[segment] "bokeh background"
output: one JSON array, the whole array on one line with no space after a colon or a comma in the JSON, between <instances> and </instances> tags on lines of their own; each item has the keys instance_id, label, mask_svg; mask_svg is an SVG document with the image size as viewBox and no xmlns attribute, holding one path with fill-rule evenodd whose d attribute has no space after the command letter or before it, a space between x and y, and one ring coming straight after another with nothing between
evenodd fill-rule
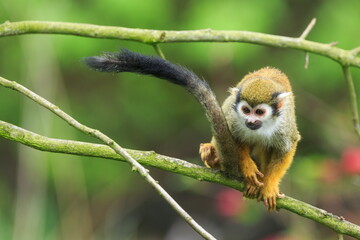
<instances>
[{"instance_id":1,"label":"bokeh background","mask_svg":"<svg viewBox=\"0 0 360 240\"><path fill-rule=\"evenodd\" d=\"M105 51L117 51L121 46L146 54L156 54L151 46L133 42L58 35L24 35L0 38L0 72L2 77L19 82L56 104L84 124L103 131L124 147L141 150L151 150L199 164L198 144L210 140L210 127L199 104L181 88L157 79L129 74L114 75L94 72L83 66L81 59L86 56L97 55ZM0 137L0 239L172 239L200 239L193 231L127 164L109 160L41 152L4 139ZM221 102L225 99L229 87L234 85L247 73L265 66L272 66L282 69L291 80L296 97L298 125L303 138L292 166L282 183L282 190L288 195L325 209L360 225L360 144L353 130L347 90L340 65L324 57L310 54L309 68L304 70L305 52L267 47L242 43L174 43L160 45L168 59L186 66L207 79ZM0 22L28 20L63 21L127 27L172 30L186 30L210 28L220 30L242 30L296 37L300 35L313 17L317 17L317 24L307 39L323 43L338 42L338 46L349 50L360 45L360 0L257 1L233 0L218 1L160 0L101 0L27 1L0 1ZM151 173L170 194L202 225L219 239L261 239L265 240L336 239L336 234L323 226L283 210L278 213L267 213L261 203L243 199L240 193L225 187L196 180L151 168ZM0 87L0 119L49 137L97 142L73 129L50 113L16 92ZM360 94L360 69L351 68L356 87Z\"/></svg>"}]
</instances>

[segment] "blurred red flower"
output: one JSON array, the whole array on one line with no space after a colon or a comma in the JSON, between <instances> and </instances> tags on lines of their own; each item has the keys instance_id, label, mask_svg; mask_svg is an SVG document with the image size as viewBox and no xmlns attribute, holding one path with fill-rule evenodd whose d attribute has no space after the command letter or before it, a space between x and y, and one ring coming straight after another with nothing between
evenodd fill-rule
<instances>
[{"instance_id":1,"label":"blurred red flower","mask_svg":"<svg viewBox=\"0 0 360 240\"><path fill-rule=\"evenodd\" d=\"M216 208L219 214L225 217L232 217L240 213L244 208L244 201L241 192L231 189L227 189L218 193L217 197L216 198Z\"/></svg>"},{"instance_id":2,"label":"blurred red flower","mask_svg":"<svg viewBox=\"0 0 360 240\"><path fill-rule=\"evenodd\" d=\"M360 174L360 148L348 148L343 152L341 160L341 166L343 171L347 174L356 175L356 174Z\"/></svg>"}]
</instances>

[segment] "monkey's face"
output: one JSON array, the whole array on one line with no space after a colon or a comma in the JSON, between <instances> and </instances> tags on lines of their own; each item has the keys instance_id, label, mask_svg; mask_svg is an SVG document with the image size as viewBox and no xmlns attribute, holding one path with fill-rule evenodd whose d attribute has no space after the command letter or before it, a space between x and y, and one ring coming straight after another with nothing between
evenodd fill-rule
<instances>
[{"instance_id":1,"label":"monkey's face","mask_svg":"<svg viewBox=\"0 0 360 240\"><path fill-rule=\"evenodd\" d=\"M237 112L244 122L246 127L251 130L257 130L264 127L269 127L266 125L273 124L273 119L270 118L273 116L273 111L272 107L267 104L261 104L251 107L246 101L242 101L238 104L237 111Z\"/></svg>"},{"instance_id":2,"label":"monkey's face","mask_svg":"<svg viewBox=\"0 0 360 240\"><path fill-rule=\"evenodd\" d=\"M243 134L243 137L248 138L271 138L276 131L282 126L285 121L286 111L288 111L288 105L287 97L290 94L280 94L269 103L249 104L246 99L242 99L236 104L234 108L235 112L235 120L237 128Z\"/></svg>"},{"instance_id":3,"label":"monkey's face","mask_svg":"<svg viewBox=\"0 0 360 240\"><path fill-rule=\"evenodd\" d=\"M275 92L267 97L263 99L259 97L264 94L260 91L258 91L253 94L246 94L246 92L242 92L238 87L230 89L231 96L228 100L234 102L232 106L233 112L231 115L233 127L239 132L242 137L255 139L262 138L271 138L276 131L282 126L285 121L286 112L290 109L291 96L292 96L290 92L282 92L284 93ZM265 101L259 101L261 100L267 100Z\"/></svg>"}]
</instances>

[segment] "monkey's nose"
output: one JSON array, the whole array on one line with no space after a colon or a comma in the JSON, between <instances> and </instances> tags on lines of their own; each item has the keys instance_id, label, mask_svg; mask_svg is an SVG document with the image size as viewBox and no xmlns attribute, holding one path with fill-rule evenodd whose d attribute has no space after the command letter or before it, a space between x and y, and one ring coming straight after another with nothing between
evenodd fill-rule
<instances>
[{"instance_id":1,"label":"monkey's nose","mask_svg":"<svg viewBox=\"0 0 360 240\"><path fill-rule=\"evenodd\" d=\"M262 122L259 120L257 120L253 122L249 121L247 121L245 122L247 127L252 130L256 130L260 128L262 126Z\"/></svg>"}]
</instances>

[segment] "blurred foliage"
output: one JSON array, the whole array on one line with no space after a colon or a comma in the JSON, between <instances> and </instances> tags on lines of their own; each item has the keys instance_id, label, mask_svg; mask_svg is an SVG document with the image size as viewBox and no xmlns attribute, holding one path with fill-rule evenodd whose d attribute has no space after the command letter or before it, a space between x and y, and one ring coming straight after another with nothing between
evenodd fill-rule
<instances>
[{"instance_id":1,"label":"blurred foliage","mask_svg":"<svg viewBox=\"0 0 360 240\"><path fill-rule=\"evenodd\" d=\"M153 47L133 42L54 35L25 35L0 38L0 68L1 76L21 83L58 105L81 122L102 131L118 141L124 147L143 150L154 150L160 153L188 160L200 164L197 155L199 143L208 141L210 137L209 125L199 104L181 88L157 79L129 74L113 75L93 72L83 66L80 60L85 56L96 55L104 51L117 51L121 46L146 54L155 54ZM39 152L0 138L0 239L199 239L192 231L153 190L124 164L113 161ZM282 190L289 195L326 209L356 223L360 224L359 192L360 182L359 171L347 171L356 168L360 162L359 143L352 127L347 90L340 65L321 56L310 55L309 70L304 69L304 52L239 43L174 43L161 46L168 59L188 67L209 81L221 102L225 99L227 88L234 85L248 72L269 65L282 69L291 79L296 96L299 127L303 138L293 165L282 185ZM359 14L360 4L359 0L303 1L284 0L264 1L227 0L223 1L142 0L126 1L122 0L30 1L13 0L0 2L0 22L28 20L63 21L138 28L179 30L211 28L221 30L246 30L294 37L299 36L313 17L317 17L317 23L307 39L324 43L337 41L340 48L351 49L360 45ZM335 239L335 234L313 222L283 211L279 214L267 214L256 201L243 200L228 189L151 169L151 173L201 224L220 239ZM13 91L0 87L0 111L1 119L50 137L88 141L95 141L74 130L48 112ZM352 72L358 94L360 91L360 70L352 68Z\"/></svg>"}]
</instances>

